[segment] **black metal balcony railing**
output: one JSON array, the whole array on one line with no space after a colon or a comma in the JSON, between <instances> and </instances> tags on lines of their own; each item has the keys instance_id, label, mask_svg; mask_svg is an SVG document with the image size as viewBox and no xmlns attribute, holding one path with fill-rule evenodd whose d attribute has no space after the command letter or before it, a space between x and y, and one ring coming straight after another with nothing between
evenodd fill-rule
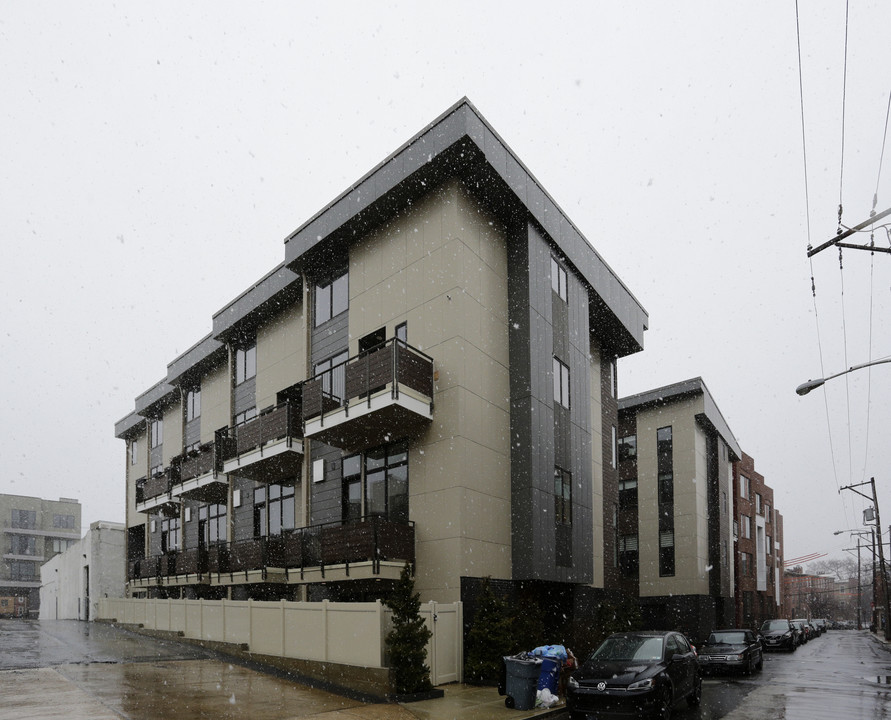
<instances>
[{"instance_id":1,"label":"black metal balcony railing","mask_svg":"<svg viewBox=\"0 0 891 720\"><path fill-rule=\"evenodd\" d=\"M415 563L414 543L415 535L414 524L392 522L380 517L369 517L353 522L335 522L287 531L281 535L212 545L204 549L179 550L131 562L129 566L129 579L144 579L207 573L230 574L278 568L288 570L313 568L362 562L372 562L374 573L380 572L380 562L390 560Z\"/></svg>"},{"instance_id":2,"label":"black metal balcony railing","mask_svg":"<svg viewBox=\"0 0 891 720\"><path fill-rule=\"evenodd\" d=\"M238 425L218 431L217 441L222 461L228 461L244 453L262 446L266 443L288 437L302 437L302 427L300 421L300 413L293 403L286 401L263 411L256 417Z\"/></svg>"},{"instance_id":3,"label":"black metal balcony railing","mask_svg":"<svg viewBox=\"0 0 891 720\"><path fill-rule=\"evenodd\" d=\"M142 503L162 495L167 494L172 486L180 481L179 457L176 457L171 463L163 472L138 480L136 486L136 503Z\"/></svg>"},{"instance_id":4,"label":"black metal balcony railing","mask_svg":"<svg viewBox=\"0 0 891 720\"><path fill-rule=\"evenodd\" d=\"M399 340L394 338L377 348L363 352L328 370L315 376L304 383L302 397L304 422L350 405L355 400L370 400L371 396L390 385L392 396L398 398L400 386L411 389L432 400L433 394L433 358Z\"/></svg>"},{"instance_id":5,"label":"black metal balcony railing","mask_svg":"<svg viewBox=\"0 0 891 720\"><path fill-rule=\"evenodd\" d=\"M222 459L217 447L218 442L209 442L201 445L197 450L186 453L181 460L179 468L180 482L185 482L211 473L215 471L222 472Z\"/></svg>"}]
</instances>

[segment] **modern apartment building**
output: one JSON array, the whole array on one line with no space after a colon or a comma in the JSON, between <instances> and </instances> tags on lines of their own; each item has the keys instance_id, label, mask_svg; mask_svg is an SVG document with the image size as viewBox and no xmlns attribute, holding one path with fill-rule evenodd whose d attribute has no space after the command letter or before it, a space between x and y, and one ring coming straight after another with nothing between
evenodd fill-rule
<instances>
[{"instance_id":1,"label":"modern apartment building","mask_svg":"<svg viewBox=\"0 0 891 720\"><path fill-rule=\"evenodd\" d=\"M755 463L752 457L743 452L741 459L733 465L734 529L734 561L736 585L736 627L758 628L764 620L781 617L783 586L782 525L778 522L773 489L766 484L762 475L755 471Z\"/></svg>"},{"instance_id":2,"label":"modern apartment building","mask_svg":"<svg viewBox=\"0 0 891 720\"><path fill-rule=\"evenodd\" d=\"M54 501L28 496L0 494L0 527L2 531L2 562L0 566L0 595L7 598L6 608L12 608L11 614L36 616L40 606L40 566L49 559L80 539L81 515L81 505L77 500L64 498Z\"/></svg>"},{"instance_id":3,"label":"modern apartment building","mask_svg":"<svg viewBox=\"0 0 891 720\"><path fill-rule=\"evenodd\" d=\"M734 617L733 512L733 463L741 458L741 450L706 385L700 377L618 400L619 422L616 454L619 471L619 491L614 511L616 518L616 560L626 592L640 597L644 627L681 629L694 637L702 637L715 627L731 627Z\"/></svg>"},{"instance_id":4,"label":"modern apartment building","mask_svg":"<svg viewBox=\"0 0 891 720\"><path fill-rule=\"evenodd\" d=\"M285 261L213 315L211 332L169 365L163 379L137 397L134 409L114 427L125 443L129 594L169 597L363 600L382 596L406 562L412 564L421 599L448 602L467 598L486 576L535 593L570 612L579 595L594 596L616 584L617 425L616 360L641 350L648 317L643 307L475 108L463 99L286 238Z\"/></svg>"}]
</instances>

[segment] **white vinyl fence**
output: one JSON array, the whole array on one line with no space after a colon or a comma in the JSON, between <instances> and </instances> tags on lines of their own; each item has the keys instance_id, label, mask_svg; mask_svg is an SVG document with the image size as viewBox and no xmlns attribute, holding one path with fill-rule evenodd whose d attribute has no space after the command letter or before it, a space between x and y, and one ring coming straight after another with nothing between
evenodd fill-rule
<instances>
[{"instance_id":1,"label":"white vinyl fence","mask_svg":"<svg viewBox=\"0 0 891 720\"><path fill-rule=\"evenodd\" d=\"M182 633L185 638L247 646L249 652L271 656L373 668L386 668L386 635L390 627L390 610L381 603L289 602L123 598L102 598L99 602L99 619L114 620L122 624L141 625L148 629ZM421 605L421 614L433 634L428 644L427 664L431 667L431 680L434 685L461 681L463 661L462 633L463 619L461 603L445 604L431 602Z\"/></svg>"}]
</instances>

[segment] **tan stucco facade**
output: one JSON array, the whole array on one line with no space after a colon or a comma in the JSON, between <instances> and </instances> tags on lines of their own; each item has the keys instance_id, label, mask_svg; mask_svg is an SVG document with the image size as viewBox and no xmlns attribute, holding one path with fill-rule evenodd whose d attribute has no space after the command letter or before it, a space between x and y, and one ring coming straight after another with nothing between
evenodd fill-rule
<instances>
[{"instance_id":1,"label":"tan stucco facade","mask_svg":"<svg viewBox=\"0 0 891 720\"><path fill-rule=\"evenodd\" d=\"M416 521L417 587L423 600L452 601L460 599L460 576L509 578L511 573L510 416L508 358L507 259L506 237L493 216L483 209L456 180L435 191L354 247L350 255L350 353L356 354L360 337L386 325L388 338L399 323L407 322L409 344L432 356L436 373L433 422L411 448L409 474L411 520Z\"/></svg>"},{"instance_id":2,"label":"tan stucco facade","mask_svg":"<svg viewBox=\"0 0 891 720\"><path fill-rule=\"evenodd\" d=\"M709 594L708 517L707 496L706 437L695 416L703 411L703 397L699 395L670 404L640 410L637 415L640 590L640 596ZM672 440L674 487L675 573L672 577L659 577L659 558L656 430L667 426L672 426Z\"/></svg>"},{"instance_id":3,"label":"tan stucco facade","mask_svg":"<svg viewBox=\"0 0 891 720\"><path fill-rule=\"evenodd\" d=\"M306 379L306 336L302 302L295 302L268 319L257 331L257 352L256 407L260 410L275 405L277 392Z\"/></svg>"},{"instance_id":4,"label":"tan stucco facade","mask_svg":"<svg viewBox=\"0 0 891 720\"><path fill-rule=\"evenodd\" d=\"M231 422L231 393L230 374L227 365L220 365L212 370L201 379L201 404L200 439L201 443L213 442L214 432L218 429L229 426Z\"/></svg>"}]
</instances>

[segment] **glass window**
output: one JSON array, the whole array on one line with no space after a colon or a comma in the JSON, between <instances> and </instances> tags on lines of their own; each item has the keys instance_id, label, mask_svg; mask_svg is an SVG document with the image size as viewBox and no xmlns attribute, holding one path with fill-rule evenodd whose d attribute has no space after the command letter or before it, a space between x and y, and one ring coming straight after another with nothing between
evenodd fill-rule
<instances>
[{"instance_id":1,"label":"glass window","mask_svg":"<svg viewBox=\"0 0 891 720\"><path fill-rule=\"evenodd\" d=\"M256 406L248 409L237 414L234 419L234 424L239 425L247 422L257 417L257 413Z\"/></svg>"},{"instance_id":2,"label":"glass window","mask_svg":"<svg viewBox=\"0 0 891 720\"><path fill-rule=\"evenodd\" d=\"M619 504L622 509L627 509L636 507L638 502L638 482L637 478L628 478L630 479L619 480Z\"/></svg>"},{"instance_id":3,"label":"glass window","mask_svg":"<svg viewBox=\"0 0 891 720\"><path fill-rule=\"evenodd\" d=\"M315 326L318 326L347 310L349 305L349 292L348 271L332 279L328 279L320 282L316 285L314 310Z\"/></svg>"},{"instance_id":4,"label":"glass window","mask_svg":"<svg viewBox=\"0 0 891 720\"><path fill-rule=\"evenodd\" d=\"M201 411L201 392L200 387L188 390L186 394L186 420L190 421L200 417Z\"/></svg>"},{"instance_id":5,"label":"glass window","mask_svg":"<svg viewBox=\"0 0 891 720\"><path fill-rule=\"evenodd\" d=\"M571 473L555 466L554 481L555 509L555 522L559 524L570 525L572 522L572 478Z\"/></svg>"},{"instance_id":6,"label":"glass window","mask_svg":"<svg viewBox=\"0 0 891 720\"><path fill-rule=\"evenodd\" d=\"M401 442L395 444L374 449L366 453L365 462L365 484L366 514L381 516L395 522L408 522L408 460L407 443Z\"/></svg>"},{"instance_id":7,"label":"glass window","mask_svg":"<svg viewBox=\"0 0 891 720\"><path fill-rule=\"evenodd\" d=\"M203 535L202 539L205 544L214 544L225 543L227 540L227 532L226 528L227 516L227 506L224 504L209 504L199 508L199 525L202 529Z\"/></svg>"},{"instance_id":8,"label":"glass window","mask_svg":"<svg viewBox=\"0 0 891 720\"><path fill-rule=\"evenodd\" d=\"M740 475L739 480L740 497L748 499L749 497L749 481L747 477Z\"/></svg>"},{"instance_id":9,"label":"glass window","mask_svg":"<svg viewBox=\"0 0 891 720\"><path fill-rule=\"evenodd\" d=\"M15 580L34 580L37 576L36 563L29 561L9 560L10 575L10 579Z\"/></svg>"},{"instance_id":10,"label":"glass window","mask_svg":"<svg viewBox=\"0 0 891 720\"><path fill-rule=\"evenodd\" d=\"M618 456L619 462L636 459L637 451L636 435L629 435L619 439L618 444Z\"/></svg>"},{"instance_id":11,"label":"glass window","mask_svg":"<svg viewBox=\"0 0 891 720\"><path fill-rule=\"evenodd\" d=\"M395 331L395 337L400 341L407 344L407 324L408 323L404 322L396 326Z\"/></svg>"},{"instance_id":12,"label":"glass window","mask_svg":"<svg viewBox=\"0 0 891 720\"><path fill-rule=\"evenodd\" d=\"M162 520L161 525L161 547L162 553L178 550L181 547L180 524L179 518L171 518Z\"/></svg>"},{"instance_id":13,"label":"glass window","mask_svg":"<svg viewBox=\"0 0 891 720\"><path fill-rule=\"evenodd\" d=\"M13 528L28 529L36 529L36 511L30 510L12 509L11 525Z\"/></svg>"},{"instance_id":14,"label":"glass window","mask_svg":"<svg viewBox=\"0 0 891 720\"><path fill-rule=\"evenodd\" d=\"M343 398L345 391L345 364L348 358L348 352L344 351L316 364L315 369L315 375L322 375L322 390L324 395L338 402Z\"/></svg>"},{"instance_id":15,"label":"glass window","mask_svg":"<svg viewBox=\"0 0 891 720\"><path fill-rule=\"evenodd\" d=\"M619 537L618 552L618 561L619 567L623 575L630 576L637 576L639 571L639 543L637 534L625 535Z\"/></svg>"},{"instance_id":16,"label":"glass window","mask_svg":"<svg viewBox=\"0 0 891 720\"><path fill-rule=\"evenodd\" d=\"M570 408L570 380L569 367L556 357L553 357L553 364L554 396L555 402L566 408Z\"/></svg>"},{"instance_id":17,"label":"glass window","mask_svg":"<svg viewBox=\"0 0 891 720\"><path fill-rule=\"evenodd\" d=\"M71 529L75 529L75 515L68 515L54 514L53 521L53 528Z\"/></svg>"},{"instance_id":18,"label":"glass window","mask_svg":"<svg viewBox=\"0 0 891 720\"><path fill-rule=\"evenodd\" d=\"M618 454L617 441L617 429L615 426L611 426L611 467L615 469L617 466L617 458Z\"/></svg>"},{"instance_id":19,"label":"glass window","mask_svg":"<svg viewBox=\"0 0 891 720\"><path fill-rule=\"evenodd\" d=\"M552 289L564 302L568 302L568 292L567 283L568 279L566 269L553 257L551 257L551 273Z\"/></svg>"},{"instance_id":20,"label":"glass window","mask_svg":"<svg viewBox=\"0 0 891 720\"><path fill-rule=\"evenodd\" d=\"M242 347L236 349L236 385L240 384L251 378L255 377L257 368L256 343L254 339L252 342Z\"/></svg>"},{"instance_id":21,"label":"glass window","mask_svg":"<svg viewBox=\"0 0 891 720\"><path fill-rule=\"evenodd\" d=\"M742 532L742 537L746 539L751 539L752 536L751 531L751 517L745 515L741 515L740 521L741 520L740 524Z\"/></svg>"},{"instance_id":22,"label":"glass window","mask_svg":"<svg viewBox=\"0 0 891 720\"><path fill-rule=\"evenodd\" d=\"M661 577L675 575L675 545L674 530L668 530L660 531L659 536L660 543L659 552L659 573Z\"/></svg>"},{"instance_id":23,"label":"glass window","mask_svg":"<svg viewBox=\"0 0 891 720\"><path fill-rule=\"evenodd\" d=\"M151 448L159 447L163 441L163 420L159 418L150 420L150 426Z\"/></svg>"}]
</instances>

